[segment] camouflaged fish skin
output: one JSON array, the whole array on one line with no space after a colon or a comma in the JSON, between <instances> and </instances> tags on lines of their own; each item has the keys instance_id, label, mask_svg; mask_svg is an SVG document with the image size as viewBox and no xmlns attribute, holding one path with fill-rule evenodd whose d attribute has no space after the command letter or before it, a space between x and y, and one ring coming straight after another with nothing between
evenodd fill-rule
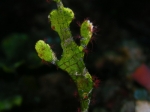
<instances>
[{"instance_id":1,"label":"camouflaged fish skin","mask_svg":"<svg viewBox=\"0 0 150 112\"><path fill-rule=\"evenodd\" d=\"M63 50L63 52L60 60L58 60L51 48L51 47L42 40L40 40L36 43L35 48L37 52L39 57L43 60L47 61L57 65L60 68L68 73L76 84L77 85L78 93L78 94L80 98L81 108L80 107L81 112L87 112L89 107L90 100L91 94L93 87L93 81L91 76L86 68L83 60L85 52L84 53L84 49L86 49L87 45L89 42L92 36L93 32L93 25L89 20L85 20L81 25L80 28L80 32L81 36L80 45L78 45L74 42L69 26L71 25L70 24L74 18L74 14L72 10L69 8L64 7L61 1L59 0L52 0L55 1L57 5L57 9L52 10L48 16L51 24L51 28L59 34L61 41L61 46Z\"/></svg>"}]
</instances>

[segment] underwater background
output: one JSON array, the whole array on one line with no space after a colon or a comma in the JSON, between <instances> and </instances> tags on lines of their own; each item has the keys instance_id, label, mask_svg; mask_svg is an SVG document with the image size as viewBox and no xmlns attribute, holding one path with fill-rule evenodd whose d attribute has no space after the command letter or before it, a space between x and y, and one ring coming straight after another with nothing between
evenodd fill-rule
<instances>
[{"instance_id":1,"label":"underwater background","mask_svg":"<svg viewBox=\"0 0 150 112\"><path fill-rule=\"evenodd\" d=\"M89 52L85 55L84 60L87 68L92 75L98 77L101 82L98 88L94 89L89 111L90 112L150 112L150 12L150 1L122 0L62 0L64 6L72 9L75 14L75 18L71 24L70 28L75 41L78 43L79 27L77 23L83 22L87 17L92 22L96 29L92 39L89 44L88 47ZM80 105L78 99L74 94L77 89L74 83L71 79L68 74L50 63L42 62L35 51L35 44L37 40L45 40L52 48L56 52L57 58L61 56L62 51L58 34L51 29L49 20L48 19L48 15L50 11L56 8L56 4L52 1L40 0L1 0L0 3L0 112L77 112Z\"/></svg>"}]
</instances>

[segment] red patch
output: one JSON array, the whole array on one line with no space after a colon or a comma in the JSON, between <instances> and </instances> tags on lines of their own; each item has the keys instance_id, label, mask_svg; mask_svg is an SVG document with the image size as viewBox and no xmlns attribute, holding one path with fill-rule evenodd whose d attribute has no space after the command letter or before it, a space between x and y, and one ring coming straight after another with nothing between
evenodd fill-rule
<instances>
[{"instance_id":1,"label":"red patch","mask_svg":"<svg viewBox=\"0 0 150 112\"><path fill-rule=\"evenodd\" d=\"M86 46L83 50L84 53L87 54L90 52L88 48Z\"/></svg>"},{"instance_id":2,"label":"red patch","mask_svg":"<svg viewBox=\"0 0 150 112\"><path fill-rule=\"evenodd\" d=\"M91 46L92 44L92 50L93 48L93 43L94 41L96 44L96 39L93 35L90 40Z\"/></svg>"},{"instance_id":3,"label":"red patch","mask_svg":"<svg viewBox=\"0 0 150 112\"><path fill-rule=\"evenodd\" d=\"M90 25L88 28L89 31L93 33L93 26Z\"/></svg>"},{"instance_id":4,"label":"red patch","mask_svg":"<svg viewBox=\"0 0 150 112\"><path fill-rule=\"evenodd\" d=\"M46 0L47 3L50 3L52 1L50 0Z\"/></svg>"},{"instance_id":5,"label":"red patch","mask_svg":"<svg viewBox=\"0 0 150 112\"><path fill-rule=\"evenodd\" d=\"M42 59L42 63L48 65L49 65L49 63Z\"/></svg>"},{"instance_id":6,"label":"red patch","mask_svg":"<svg viewBox=\"0 0 150 112\"><path fill-rule=\"evenodd\" d=\"M54 30L55 30L55 26L50 27Z\"/></svg>"},{"instance_id":7,"label":"red patch","mask_svg":"<svg viewBox=\"0 0 150 112\"><path fill-rule=\"evenodd\" d=\"M86 94L83 98L84 100L88 99L88 96Z\"/></svg>"},{"instance_id":8,"label":"red patch","mask_svg":"<svg viewBox=\"0 0 150 112\"><path fill-rule=\"evenodd\" d=\"M91 100L91 105L92 105L96 104L96 100L94 99Z\"/></svg>"},{"instance_id":9,"label":"red patch","mask_svg":"<svg viewBox=\"0 0 150 112\"><path fill-rule=\"evenodd\" d=\"M77 112L81 112L81 109L79 108L78 107Z\"/></svg>"},{"instance_id":10,"label":"red patch","mask_svg":"<svg viewBox=\"0 0 150 112\"><path fill-rule=\"evenodd\" d=\"M100 81L97 76L92 76L92 81L93 79L94 85L92 85L96 88L98 88L100 84Z\"/></svg>"},{"instance_id":11,"label":"red patch","mask_svg":"<svg viewBox=\"0 0 150 112\"><path fill-rule=\"evenodd\" d=\"M75 36L75 39L79 39L83 38L79 35Z\"/></svg>"},{"instance_id":12,"label":"red patch","mask_svg":"<svg viewBox=\"0 0 150 112\"><path fill-rule=\"evenodd\" d=\"M81 26L81 23L78 21L76 22L79 27Z\"/></svg>"},{"instance_id":13,"label":"red patch","mask_svg":"<svg viewBox=\"0 0 150 112\"><path fill-rule=\"evenodd\" d=\"M86 21L90 19L88 17L83 20Z\"/></svg>"},{"instance_id":14,"label":"red patch","mask_svg":"<svg viewBox=\"0 0 150 112\"><path fill-rule=\"evenodd\" d=\"M93 28L92 33L96 35L97 35L97 31L98 33L100 30L97 26L93 26Z\"/></svg>"},{"instance_id":15,"label":"red patch","mask_svg":"<svg viewBox=\"0 0 150 112\"><path fill-rule=\"evenodd\" d=\"M73 95L76 99L78 95L78 92L76 90L73 94Z\"/></svg>"}]
</instances>

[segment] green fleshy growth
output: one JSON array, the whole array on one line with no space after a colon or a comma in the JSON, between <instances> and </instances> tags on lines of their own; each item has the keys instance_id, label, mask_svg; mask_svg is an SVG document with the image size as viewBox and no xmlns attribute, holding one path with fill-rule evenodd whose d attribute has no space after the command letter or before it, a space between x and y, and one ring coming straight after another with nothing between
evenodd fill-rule
<instances>
[{"instance_id":1,"label":"green fleshy growth","mask_svg":"<svg viewBox=\"0 0 150 112\"><path fill-rule=\"evenodd\" d=\"M69 25L74 17L74 14L72 10L68 8L64 8L60 10L56 9L58 10L54 10L50 13L50 17L51 25L52 29L58 32L60 32L61 29L63 29L63 27L59 27L62 25L68 27L69 27Z\"/></svg>"},{"instance_id":2,"label":"green fleshy growth","mask_svg":"<svg viewBox=\"0 0 150 112\"><path fill-rule=\"evenodd\" d=\"M82 24L80 30L81 35L82 39L81 40L81 44L82 46L86 46L89 42L92 36L93 31L93 27L92 23L88 20L85 20Z\"/></svg>"},{"instance_id":3,"label":"green fleshy growth","mask_svg":"<svg viewBox=\"0 0 150 112\"><path fill-rule=\"evenodd\" d=\"M77 77L76 82L78 90L79 96L80 96L81 108L82 112L87 112L90 102L92 89L93 89L93 82L91 77L89 73L87 72L83 77L82 75Z\"/></svg>"},{"instance_id":4,"label":"green fleshy growth","mask_svg":"<svg viewBox=\"0 0 150 112\"><path fill-rule=\"evenodd\" d=\"M55 55L48 44L47 44L42 40L40 40L36 43L35 48L37 52L39 57L43 60L48 61L46 62L51 62L56 61L56 59Z\"/></svg>"}]
</instances>

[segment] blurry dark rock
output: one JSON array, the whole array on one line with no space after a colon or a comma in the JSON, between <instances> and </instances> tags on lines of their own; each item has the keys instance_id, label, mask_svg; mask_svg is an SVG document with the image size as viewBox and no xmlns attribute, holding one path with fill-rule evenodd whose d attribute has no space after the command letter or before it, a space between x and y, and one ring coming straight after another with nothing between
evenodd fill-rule
<instances>
[{"instance_id":1,"label":"blurry dark rock","mask_svg":"<svg viewBox=\"0 0 150 112\"><path fill-rule=\"evenodd\" d=\"M33 110L37 112L50 112L48 111L57 112L76 112L78 107L80 107L80 104L78 99L79 98L74 96L74 92L76 91L76 87L74 83L68 75L60 72L54 72L54 73L43 75L37 77L29 76L24 76L20 81L21 93L23 96L23 103L21 109L25 111L22 112L27 112Z\"/></svg>"},{"instance_id":2,"label":"blurry dark rock","mask_svg":"<svg viewBox=\"0 0 150 112\"><path fill-rule=\"evenodd\" d=\"M54 73L48 74L39 78L39 83L40 89L38 93L39 93L39 96L41 96L40 102L40 106L43 108L47 108L47 110L53 110L63 112L76 112L77 109L79 105L78 98L77 98L73 95L75 90L75 86L73 80L72 82L71 78L61 73L58 72Z\"/></svg>"},{"instance_id":3,"label":"blurry dark rock","mask_svg":"<svg viewBox=\"0 0 150 112\"><path fill-rule=\"evenodd\" d=\"M135 112L135 105L134 101L126 101L128 102L124 103L123 107L122 107L120 112Z\"/></svg>"}]
</instances>

